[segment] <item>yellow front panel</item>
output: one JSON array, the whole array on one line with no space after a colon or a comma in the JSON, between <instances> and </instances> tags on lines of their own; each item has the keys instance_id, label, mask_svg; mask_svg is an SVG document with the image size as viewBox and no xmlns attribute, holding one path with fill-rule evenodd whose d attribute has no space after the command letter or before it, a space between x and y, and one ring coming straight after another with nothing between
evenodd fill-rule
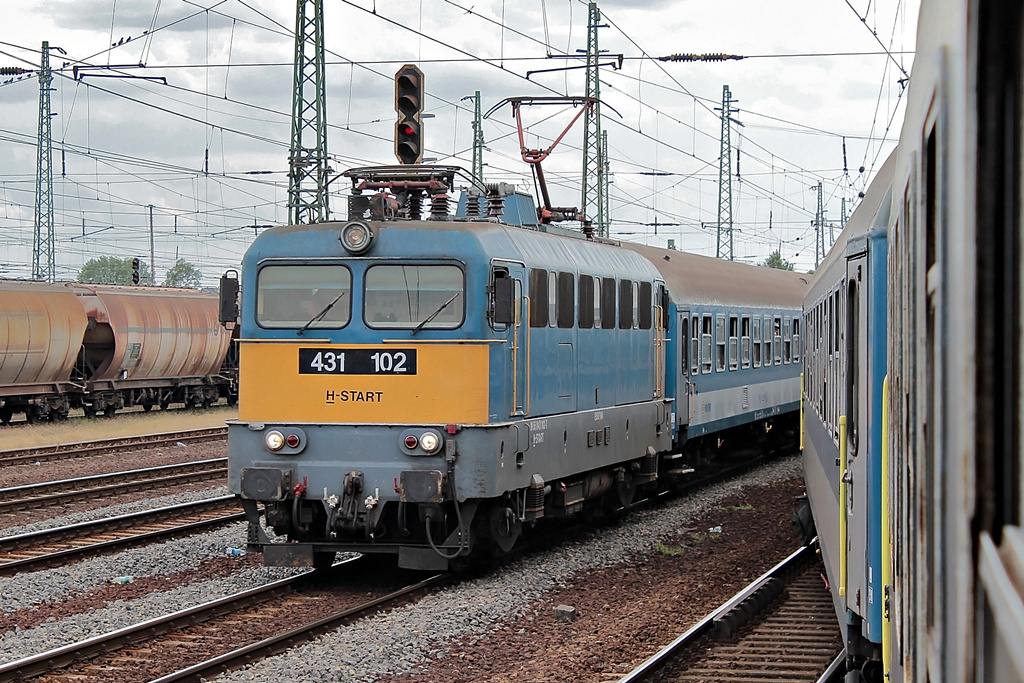
<instances>
[{"instance_id":1,"label":"yellow front panel","mask_svg":"<svg viewBox=\"0 0 1024 683\"><path fill-rule=\"evenodd\" d=\"M483 344L403 344L400 349L416 351L415 374L378 373L367 359L378 352L393 353L392 345L337 345L302 342L298 343L249 342L240 342L239 418L244 421L266 422L367 423L391 424L422 423L484 424L488 420L488 347ZM351 372L356 357L370 364L368 374L308 374L312 350L324 353L314 363L317 368L335 370L343 352L347 355ZM307 349L303 353L304 373L300 373L300 349Z\"/></svg>"}]
</instances>

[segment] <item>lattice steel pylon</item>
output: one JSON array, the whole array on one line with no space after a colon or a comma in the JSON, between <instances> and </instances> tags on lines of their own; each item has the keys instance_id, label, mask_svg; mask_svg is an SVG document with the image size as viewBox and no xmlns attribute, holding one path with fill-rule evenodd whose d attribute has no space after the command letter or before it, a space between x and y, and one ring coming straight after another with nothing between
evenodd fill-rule
<instances>
[{"instance_id":1,"label":"lattice steel pylon","mask_svg":"<svg viewBox=\"0 0 1024 683\"><path fill-rule=\"evenodd\" d=\"M716 257L734 260L731 169L731 140L730 136L731 124L733 122L731 105L737 100L731 100L731 93L728 85L724 85L721 112L721 150L719 174L719 198Z\"/></svg>"},{"instance_id":2,"label":"lattice steel pylon","mask_svg":"<svg viewBox=\"0 0 1024 683\"><path fill-rule=\"evenodd\" d=\"M296 224L324 222L329 219L327 186L329 171L327 152L327 118L325 88L324 32L323 25L323 0L297 0L291 142L289 161L289 192L288 197L289 223Z\"/></svg>"},{"instance_id":3,"label":"lattice steel pylon","mask_svg":"<svg viewBox=\"0 0 1024 683\"><path fill-rule=\"evenodd\" d=\"M611 181L610 164L608 153L608 144L607 131L602 130L601 137L602 169L602 178L603 210L605 234L601 236L607 236L607 227L611 220L611 211L610 188Z\"/></svg>"},{"instance_id":4,"label":"lattice steel pylon","mask_svg":"<svg viewBox=\"0 0 1024 683\"><path fill-rule=\"evenodd\" d=\"M827 250L826 250L823 226L823 190L821 180L816 187L812 185L811 189L817 191L817 208L815 216L815 240L816 238L815 265L816 270Z\"/></svg>"},{"instance_id":5,"label":"lattice steel pylon","mask_svg":"<svg viewBox=\"0 0 1024 683\"><path fill-rule=\"evenodd\" d=\"M40 86L37 149L37 164L33 256L33 278L51 282L55 282L55 247L52 162L51 87L53 77L50 69L48 41L42 41L41 64L38 77Z\"/></svg>"},{"instance_id":6,"label":"lattice steel pylon","mask_svg":"<svg viewBox=\"0 0 1024 683\"><path fill-rule=\"evenodd\" d=\"M591 221L596 235L607 238L608 232L607 219L605 207L605 190L603 177L605 172L602 145L600 98L600 89L598 31L600 27L600 11L596 2L590 2L589 6L586 78L586 97L595 99L593 106L587 109L584 120L584 135L582 189L582 208L584 216Z\"/></svg>"},{"instance_id":7,"label":"lattice steel pylon","mask_svg":"<svg viewBox=\"0 0 1024 683\"><path fill-rule=\"evenodd\" d=\"M473 137L472 166L472 172L477 181L484 183L483 172L483 159L484 137L482 127L481 104L481 95L480 91L475 91L474 102Z\"/></svg>"}]
</instances>

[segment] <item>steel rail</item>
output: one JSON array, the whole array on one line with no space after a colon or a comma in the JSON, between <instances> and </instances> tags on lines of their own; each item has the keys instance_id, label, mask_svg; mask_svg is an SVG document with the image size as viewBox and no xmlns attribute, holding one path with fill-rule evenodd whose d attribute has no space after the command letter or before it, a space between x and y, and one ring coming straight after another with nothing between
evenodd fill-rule
<instances>
[{"instance_id":1,"label":"steel rail","mask_svg":"<svg viewBox=\"0 0 1024 683\"><path fill-rule=\"evenodd\" d=\"M223 477L227 472L227 457L160 466L46 482L36 483L0 489L0 514L61 503L70 500L87 498L91 499L106 498L132 491L144 486L148 489L156 489L191 483L203 477Z\"/></svg>"},{"instance_id":2,"label":"steel rail","mask_svg":"<svg viewBox=\"0 0 1024 683\"><path fill-rule=\"evenodd\" d=\"M718 620L754 593L771 579L778 577L815 557L814 543L796 550L706 616L692 627L619 680L618 683L638 683L654 680L655 676L682 652L702 639L713 635Z\"/></svg>"},{"instance_id":3,"label":"steel rail","mask_svg":"<svg viewBox=\"0 0 1024 683\"><path fill-rule=\"evenodd\" d=\"M136 448L141 447L150 448L180 442L186 443L196 441L225 439L227 435L227 426L176 431L136 436L131 436L38 447L32 447L0 451L0 466L14 465L100 455L121 450L128 447Z\"/></svg>"},{"instance_id":4,"label":"steel rail","mask_svg":"<svg viewBox=\"0 0 1024 683\"><path fill-rule=\"evenodd\" d=\"M252 644L240 648L154 680L149 683L170 683L176 681L192 681L199 682L209 680L220 674L280 653L368 615L381 608L394 608L411 600L421 594L456 580L452 574L439 574L358 606L337 611L311 623L294 628Z\"/></svg>"},{"instance_id":5,"label":"steel rail","mask_svg":"<svg viewBox=\"0 0 1024 683\"><path fill-rule=\"evenodd\" d=\"M232 508L237 509L235 496L222 496L214 498L180 504L60 527L0 538L0 576L64 563L69 560L203 530L244 519L244 512L224 512ZM173 523L184 517L196 518L184 523ZM113 534L121 534L116 538L109 538ZM46 552L47 547L56 549Z\"/></svg>"},{"instance_id":6,"label":"steel rail","mask_svg":"<svg viewBox=\"0 0 1024 683\"><path fill-rule=\"evenodd\" d=\"M49 673L126 647L158 639L183 629L222 618L230 619L237 612L293 594L313 585L313 573L304 573L247 590L199 605L28 657L0 666L0 682L17 680ZM283 651L385 607L394 607L454 579L453 575L439 574L353 607L341 610L255 643L250 644L162 677L158 681L200 680L204 675L209 678L219 673ZM335 567L360 561L365 558L355 558L338 563ZM68 677L78 677L72 673Z\"/></svg>"}]
</instances>

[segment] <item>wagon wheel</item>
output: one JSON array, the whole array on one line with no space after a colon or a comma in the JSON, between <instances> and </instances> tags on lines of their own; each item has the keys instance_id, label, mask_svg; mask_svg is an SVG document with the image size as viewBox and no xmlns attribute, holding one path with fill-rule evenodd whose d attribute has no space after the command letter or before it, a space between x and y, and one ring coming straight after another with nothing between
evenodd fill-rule
<instances>
[{"instance_id":1,"label":"wagon wheel","mask_svg":"<svg viewBox=\"0 0 1024 683\"><path fill-rule=\"evenodd\" d=\"M62 406L55 409L51 410L50 416L50 420L54 422L58 422L67 420L70 410L68 406Z\"/></svg>"},{"instance_id":2,"label":"wagon wheel","mask_svg":"<svg viewBox=\"0 0 1024 683\"><path fill-rule=\"evenodd\" d=\"M141 403L142 408L144 412L150 412L153 408L155 403L148 401Z\"/></svg>"},{"instance_id":3,"label":"wagon wheel","mask_svg":"<svg viewBox=\"0 0 1024 683\"><path fill-rule=\"evenodd\" d=\"M104 408L104 417L109 418L113 418L115 414L117 409L116 405L109 405Z\"/></svg>"},{"instance_id":4,"label":"wagon wheel","mask_svg":"<svg viewBox=\"0 0 1024 683\"><path fill-rule=\"evenodd\" d=\"M42 416L42 412L39 406L29 406L26 410L26 419L29 424L37 424L40 420Z\"/></svg>"},{"instance_id":5,"label":"wagon wheel","mask_svg":"<svg viewBox=\"0 0 1024 683\"><path fill-rule=\"evenodd\" d=\"M6 405L0 408L0 421L5 425L9 425L13 416L13 409Z\"/></svg>"},{"instance_id":6,"label":"wagon wheel","mask_svg":"<svg viewBox=\"0 0 1024 683\"><path fill-rule=\"evenodd\" d=\"M83 405L83 410L85 417L91 419L95 419L97 415L97 407L93 404Z\"/></svg>"}]
</instances>

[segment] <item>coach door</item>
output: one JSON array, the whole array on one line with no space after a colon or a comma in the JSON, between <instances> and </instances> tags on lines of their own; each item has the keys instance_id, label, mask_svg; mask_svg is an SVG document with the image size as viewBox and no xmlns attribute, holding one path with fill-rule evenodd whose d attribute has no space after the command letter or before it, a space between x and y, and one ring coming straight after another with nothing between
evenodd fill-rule
<instances>
[{"instance_id":1,"label":"coach door","mask_svg":"<svg viewBox=\"0 0 1024 683\"><path fill-rule=\"evenodd\" d=\"M691 339L690 316L688 311L677 312L677 326L680 354L676 379L676 395L677 425L681 420L688 424L690 413L690 385L689 376L691 364L697 361L690 355L697 350L691 348L690 339Z\"/></svg>"},{"instance_id":2,"label":"coach door","mask_svg":"<svg viewBox=\"0 0 1024 683\"><path fill-rule=\"evenodd\" d=\"M848 558L845 580L847 605L860 607L857 612L865 613L869 597L867 581L869 552L873 539L870 534L871 502L869 498L870 483L868 377L868 314L866 241L851 242L850 251L860 252L848 255L845 300L845 361L846 393L841 414L845 414L845 435L841 426L841 439L845 438L845 449L841 443L841 453L846 454L841 464L845 491L843 513L847 530L845 546L840 552Z\"/></svg>"}]
</instances>

